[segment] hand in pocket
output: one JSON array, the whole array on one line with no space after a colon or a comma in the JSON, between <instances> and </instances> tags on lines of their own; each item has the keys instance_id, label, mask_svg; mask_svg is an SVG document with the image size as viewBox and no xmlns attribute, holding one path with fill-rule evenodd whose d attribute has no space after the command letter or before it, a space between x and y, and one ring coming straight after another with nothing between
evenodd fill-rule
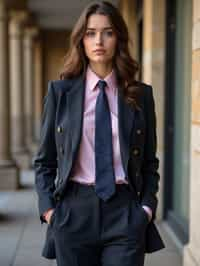
<instances>
[{"instance_id":1,"label":"hand in pocket","mask_svg":"<svg viewBox=\"0 0 200 266\"><path fill-rule=\"evenodd\" d=\"M46 213L45 211L44 217L48 225L50 225L51 221L51 219L55 210L56 209L49 209Z\"/></svg>"}]
</instances>

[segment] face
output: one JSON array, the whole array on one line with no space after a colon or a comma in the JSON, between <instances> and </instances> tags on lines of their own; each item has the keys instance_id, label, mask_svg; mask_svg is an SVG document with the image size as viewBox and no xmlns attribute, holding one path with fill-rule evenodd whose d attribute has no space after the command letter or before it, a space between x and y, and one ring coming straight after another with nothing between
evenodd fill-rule
<instances>
[{"instance_id":1,"label":"face","mask_svg":"<svg viewBox=\"0 0 200 266\"><path fill-rule=\"evenodd\" d=\"M113 27L112 27L108 17L104 15L94 14L95 15L91 15L88 19L86 31L84 35L83 42L85 53L91 63L95 63L106 64L112 62L115 53L116 47L116 43L117 39L116 34L114 31Z\"/></svg>"}]
</instances>

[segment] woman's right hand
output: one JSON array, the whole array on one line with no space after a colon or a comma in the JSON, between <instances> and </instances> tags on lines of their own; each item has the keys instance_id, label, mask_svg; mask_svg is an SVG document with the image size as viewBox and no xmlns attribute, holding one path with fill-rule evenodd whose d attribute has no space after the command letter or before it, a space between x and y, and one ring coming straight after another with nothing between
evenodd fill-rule
<instances>
[{"instance_id":1,"label":"woman's right hand","mask_svg":"<svg viewBox=\"0 0 200 266\"><path fill-rule=\"evenodd\" d=\"M53 212L56 210L52 209L50 209L46 211L43 215L43 216L49 226L51 219L51 218L53 214Z\"/></svg>"}]
</instances>

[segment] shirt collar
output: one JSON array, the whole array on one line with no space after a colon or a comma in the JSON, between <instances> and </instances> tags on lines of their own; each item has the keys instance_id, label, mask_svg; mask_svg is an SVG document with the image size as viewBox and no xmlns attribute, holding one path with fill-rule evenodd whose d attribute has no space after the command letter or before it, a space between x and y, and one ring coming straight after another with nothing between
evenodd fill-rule
<instances>
[{"instance_id":1,"label":"shirt collar","mask_svg":"<svg viewBox=\"0 0 200 266\"><path fill-rule=\"evenodd\" d=\"M99 79L102 79L94 72L93 72L90 66L87 67L86 78L86 87L89 89L93 91L95 88ZM103 79L105 80L107 84L109 89L111 89L115 94L116 92L117 86L116 75L114 69L112 69L112 71Z\"/></svg>"}]
</instances>

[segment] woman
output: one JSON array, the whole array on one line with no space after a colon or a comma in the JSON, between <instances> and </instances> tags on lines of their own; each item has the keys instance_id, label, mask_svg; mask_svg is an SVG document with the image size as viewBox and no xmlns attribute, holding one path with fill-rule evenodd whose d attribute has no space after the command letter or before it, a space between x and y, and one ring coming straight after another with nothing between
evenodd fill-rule
<instances>
[{"instance_id":1,"label":"woman","mask_svg":"<svg viewBox=\"0 0 200 266\"><path fill-rule=\"evenodd\" d=\"M47 258L56 258L58 266L92 265L124 265L139 266L144 265L144 252L151 252L162 249L164 245L154 224L156 213L158 184L159 180L158 167L158 160L156 156L156 122L152 87L134 79L139 66L131 57L128 50L128 32L123 19L116 8L108 2L96 2L86 7L75 26L71 35L69 52L66 56L65 66L59 81L49 81L48 92L45 101L39 150L35 159L36 181L36 187L39 199L39 209L41 221L48 223L46 243L42 255Z\"/></svg>"}]
</instances>

